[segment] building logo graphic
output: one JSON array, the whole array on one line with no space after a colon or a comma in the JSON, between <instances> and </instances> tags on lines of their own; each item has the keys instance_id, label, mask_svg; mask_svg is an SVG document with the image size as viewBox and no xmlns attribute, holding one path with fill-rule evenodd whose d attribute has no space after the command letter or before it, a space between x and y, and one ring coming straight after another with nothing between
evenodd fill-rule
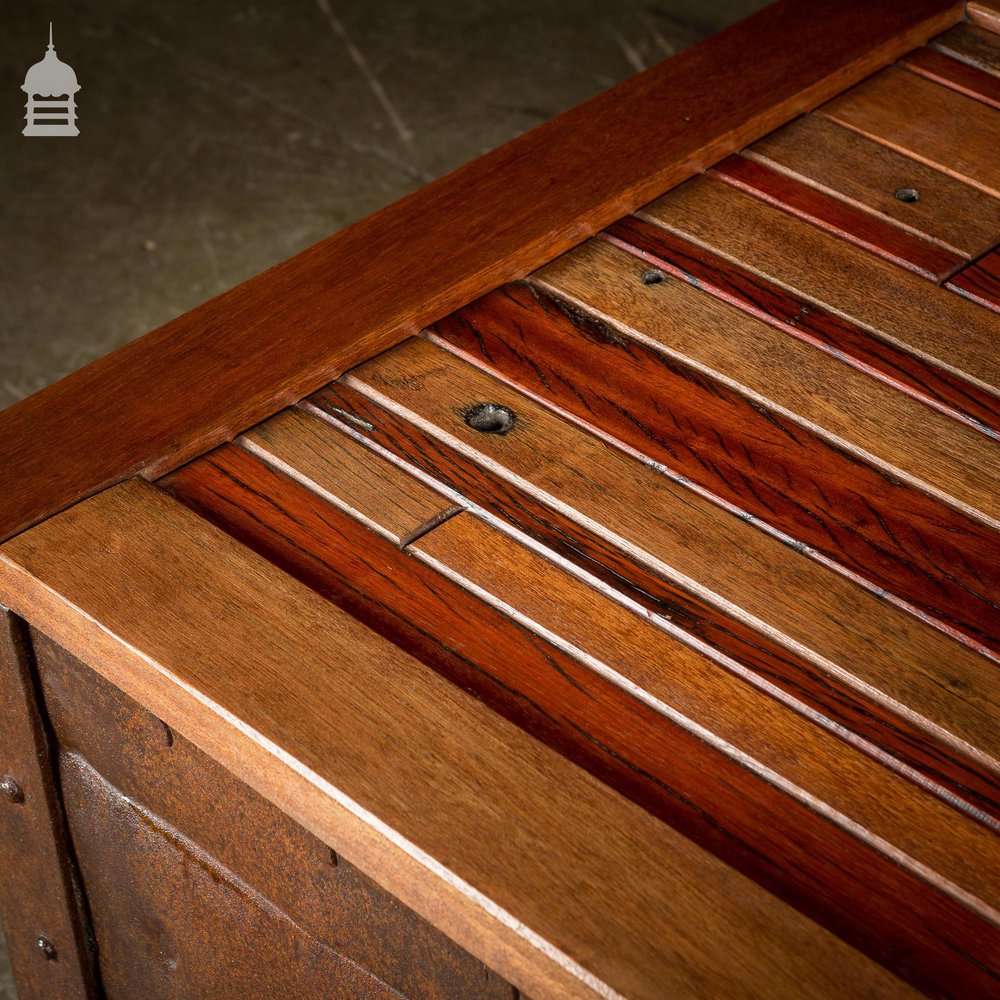
<instances>
[{"instance_id":1,"label":"building logo graphic","mask_svg":"<svg viewBox=\"0 0 1000 1000\"><path fill-rule=\"evenodd\" d=\"M21 89L28 95L26 107L26 125L22 133L27 136L77 136L75 94L81 89L73 68L58 59L52 40L52 26L50 21L48 49L43 59L29 68Z\"/></svg>"}]
</instances>

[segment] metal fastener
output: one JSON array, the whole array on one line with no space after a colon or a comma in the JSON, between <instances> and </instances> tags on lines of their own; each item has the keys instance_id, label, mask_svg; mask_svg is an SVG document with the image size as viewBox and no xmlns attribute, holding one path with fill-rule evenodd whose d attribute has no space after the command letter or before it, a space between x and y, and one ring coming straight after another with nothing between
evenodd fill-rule
<instances>
[{"instance_id":1,"label":"metal fastener","mask_svg":"<svg viewBox=\"0 0 1000 1000\"><path fill-rule=\"evenodd\" d=\"M12 803L19 804L24 802L24 793L17 781L10 775L5 775L0 782L0 793Z\"/></svg>"},{"instance_id":2,"label":"metal fastener","mask_svg":"<svg viewBox=\"0 0 1000 1000\"><path fill-rule=\"evenodd\" d=\"M464 415L465 423L473 429L482 433L503 435L509 432L514 426L516 422L516 416L510 408L495 403L482 403L472 406Z\"/></svg>"},{"instance_id":3,"label":"metal fastener","mask_svg":"<svg viewBox=\"0 0 1000 1000\"><path fill-rule=\"evenodd\" d=\"M908 187L901 187L895 191L894 196L898 201L911 204L919 201L920 194L916 189Z\"/></svg>"},{"instance_id":4,"label":"metal fastener","mask_svg":"<svg viewBox=\"0 0 1000 1000\"><path fill-rule=\"evenodd\" d=\"M662 283L666 280L666 274L660 269L653 268L645 270L641 276L642 283L646 285L650 285Z\"/></svg>"},{"instance_id":5,"label":"metal fastener","mask_svg":"<svg viewBox=\"0 0 1000 1000\"><path fill-rule=\"evenodd\" d=\"M43 936L39 936L36 940L36 946L45 958L51 961L57 959L57 952L55 947L49 939Z\"/></svg>"}]
</instances>

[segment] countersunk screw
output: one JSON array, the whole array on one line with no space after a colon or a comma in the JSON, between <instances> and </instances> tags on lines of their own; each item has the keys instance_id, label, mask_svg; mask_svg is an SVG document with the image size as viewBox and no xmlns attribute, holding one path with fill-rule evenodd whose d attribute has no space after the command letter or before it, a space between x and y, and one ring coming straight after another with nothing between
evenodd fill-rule
<instances>
[{"instance_id":1,"label":"countersunk screw","mask_svg":"<svg viewBox=\"0 0 1000 1000\"><path fill-rule=\"evenodd\" d=\"M43 936L39 936L36 940L36 946L45 958L50 961L55 960L57 956L57 952L55 947L49 939Z\"/></svg>"},{"instance_id":2,"label":"countersunk screw","mask_svg":"<svg viewBox=\"0 0 1000 1000\"><path fill-rule=\"evenodd\" d=\"M10 775L5 775L0 782L0 792L12 803L19 804L24 802L24 793L17 781Z\"/></svg>"}]
</instances>

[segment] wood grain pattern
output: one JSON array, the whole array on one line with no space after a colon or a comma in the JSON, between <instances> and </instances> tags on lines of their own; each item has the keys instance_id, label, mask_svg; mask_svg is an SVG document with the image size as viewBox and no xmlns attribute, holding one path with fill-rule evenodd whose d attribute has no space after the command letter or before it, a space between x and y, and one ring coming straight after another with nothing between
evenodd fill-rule
<instances>
[{"instance_id":1,"label":"wood grain pattern","mask_svg":"<svg viewBox=\"0 0 1000 1000\"><path fill-rule=\"evenodd\" d=\"M967 15L971 21L995 33L1000 32L1000 3L996 0L970 0L967 4Z\"/></svg>"},{"instance_id":2,"label":"wood grain pattern","mask_svg":"<svg viewBox=\"0 0 1000 1000\"><path fill-rule=\"evenodd\" d=\"M816 663L872 694L900 703L952 738L957 737L996 760L1000 738L996 728L996 665L756 527L708 502L686 487L570 425L512 389L427 342L415 338L352 371L346 383L405 416L513 483L522 484L549 507L556 507L654 573L698 592L709 602L729 609L757 629L785 637L784 644L811 651ZM514 430L503 436L481 434L467 427L461 415L466 404L487 400L511 407L519 416ZM961 698L949 693L957 676L961 676Z\"/></svg>"},{"instance_id":3,"label":"wood grain pattern","mask_svg":"<svg viewBox=\"0 0 1000 1000\"><path fill-rule=\"evenodd\" d=\"M626 554L526 489L413 422L340 383L334 383L312 398L311 406L350 411L371 428L360 432L387 453L507 521L630 602L659 617L681 639L800 710L802 706L834 721L845 734L854 734L934 783L945 786L956 798L995 818L1000 817L1000 786L995 763L962 752L951 742L937 740L900 705L890 706L867 697L836 676L818 668L803 652L780 644L771 634L753 629L729 609L714 607L694 588L674 583L628 558Z\"/></svg>"},{"instance_id":4,"label":"wood grain pattern","mask_svg":"<svg viewBox=\"0 0 1000 1000\"><path fill-rule=\"evenodd\" d=\"M252 450L267 453L268 461L291 474L306 477L330 499L349 503L352 512L391 537L397 544L404 545L460 509L441 494L388 463L376 464L371 461L371 452L361 444L297 410L286 410L243 435L241 441Z\"/></svg>"},{"instance_id":5,"label":"wood grain pattern","mask_svg":"<svg viewBox=\"0 0 1000 1000\"><path fill-rule=\"evenodd\" d=\"M747 148L741 155L759 161L905 229L967 258L975 257L1000 240L1000 201L941 172L817 115L805 115ZM894 193L901 188L913 188L919 192L919 201L909 203L898 200Z\"/></svg>"},{"instance_id":6,"label":"wood grain pattern","mask_svg":"<svg viewBox=\"0 0 1000 1000\"><path fill-rule=\"evenodd\" d=\"M1000 400L996 395L940 366L899 349L799 295L795 295L755 273L649 222L630 216L611 226L600 236L640 257L649 265L712 294L783 331L880 380L931 407L978 430L995 440L1000 439Z\"/></svg>"},{"instance_id":7,"label":"wood grain pattern","mask_svg":"<svg viewBox=\"0 0 1000 1000\"><path fill-rule=\"evenodd\" d=\"M938 84L943 85L1000 110L1000 79L974 66L929 48L916 50L899 61L902 66Z\"/></svg>"},{"instance_id":8,"label":"wood grain pattern","mask_svg":"<svg viewBox=\"0 0 1000 1000\"><path fill-rule=\"evenodd\" d=\"M947 287L956 291L970 299L1000 312L1000 248L992 251L953 277L948 283Z\"/></svg>"},{"instance_id":9,"label":"wood grain pattern","mask_svg":"<svg viewBox=\"0 0 1000 1000\"><path fill-rule=\"evenodd\" d=\"M852 930L885 957L884 930L862 912L870 905L868 890L844 875L859 861L856 849L822 825L838 818L824 810L822 820L758 784L761 777L815 808L811 795L829 795L855 822L844 825L864 842L867 819L898 848L905 840L933 870L932 856L972 887L984 851L1000 850L994 833L963 820L860 755L594 590L465 513L414 541L410 549L496 593L503 607L529 611L521 627L450 580L372 536L301 486L281 477L234 448L224 448L168 477L170 490L294 575L367 620L387 620L393 639L408 648L416 646L429 664L672 825L796 904L843 926L835 910L853 911ZM648 691L655 701L639 701L601 673L616 670ZM757 779L734 765L720 741L732 740L750 773L768 767ZM715 734L710 744L690 737L707 729ZM888 898L885 925L897 922ZM553 631L563 637L558 647L545 640ZM802 748L794 760L788 760L788 744ZM936 831L944 834L934 855ZM913 894L905 879L900 892ZM661 698L669 714L656 710Z\"/></svg>"},{"instance_id":10,"label":"wood grain pattern","mask_svg":"<svg viewBox=\"0 0 1000 1000\"><path fill-rule=\"evenodd\" d=\"M628 333L670 343L670 320L665 335L649 334L651 324L664 315L683 316L687 338L711 344L704 312L685 308L690 291L682 286L679 297L641 283L642 263L632 258L633 273L600 269L599 254L622 253L599 244L576 271L562 260L542 271L558 290L568 287L588 304L599 302L606 316L626 326L626 334L569 303L516 285L477 301L435 327L464 357L642 458L666 469L672 478L693 483L839 564L940 621L941 627L1000 651L1000 539L995 528L963 515L900 480L896 469L875 470L842 442L819 435L785 409L782 413L765 395L743 395L732 388L740 373L720 364L718 377L689 362L684 348L665 353L629 337ZM644 314L616 309L615 295L631 284L647 302ZM760 377L764 393L785 365L779 355L745 352L747 356L768 358ZM742 354L745 346L722 315L714 327L728 342L721 350ZM897 440L902 458L909 427L892 428L892 414L874 410ZM987 462L1000 465L1000 450L969 431ZM868 419L867 436L874 441L878 429ZM861 396L856 403L863 413L871 401ZM815 381L812 393L822 392L822 381ZM761 326L737 314L749 326Z\"/></svg>"},{"instance_id":11,"label":"wood grain pattern","mask_svg":"<svg viewBox=\"0 0 1000 1000\"><path fill-rule=\"evenodd\" d=\"M941 497L952 497L971 509L997 514L1000 472L996 467L1000 443L928 409L910 397L798 339L755 318L686 281L668 280L646 286L641 278L650 265L644 254L631 252L610 240L593 240L534 274L531 283L549 288L624 332L639 338L647 349L695 364L702 373L716 376L775 410L790 414L815 432L888 471L898 479L920 484ZM627 231L643 232L641 225Z\"/></svg>"},{"instance_id":12,"label":"wood grain pattern","mask_svg":"<svg viewBox=\"0 0 1000 1000\"><path fill-rule=\"evenodd\" d=\"M711 173L742 190L755 195L769 203L832 233L841 238L936 281L944 280L960 267L964 259L940 247L914 236L884 220L866 213L819 190L800 183L755 161L739 156L731 156L714 167Z\"/></svg>"},{"instance_id":13,"label":"wood grain pattern","mask_svg":"<svg viewBox=\"0 0 1000 1000\"><path fill-rule=\"evenodd\" d=\"M995 349L998 329L995 317L904 270L891 265L708 175L686 183L644 209L643 216L836 314L896 346L948 368L1000 396L1000 360Z\"/></svg>"},{"instance_id":14,"label":"wood grain pattern","mask_svg":"<svg viewBox=\"0 0 1000 1000\"><path fill-rule=\"evenodd\" d=\"M995 196L1000 195L1000 165L995 154L1000 128L1000 121L995 110L978 101L903 69L890 67L818 109L818 113L890 147L946 172Z\"/></svg>"},{"instance_id":15,"label":"wood grain pattern","mask_svg":"<svg viewBox=\"0 0 1000 1000\"><path fill-rule=\"evenodd\" d=\"M0 461L9 485L0 494L1 539L128 475L155 477L210 449L319 387L346 369L495 287L532 270L633 209L793 117L823 102L957 21L963 6L954 0L867 0L841 0L817 6L812 0L783 0L528 133L17 404L0 415ZM739 100L733 100L732 79L740 79Z\"/></svg>"},{"instance_id":16,"label":"wood grain pattern","mask_svg":"<svg viewBox=\"0 0 1000 1000\"><path fill-rule=\"evenodd\" d=\"M26 625L0 605L0 777L16 782L15 794L0 794L0 905L7 948L21 1000L47 1000L55 996L69 1000L92 1000L100 995L88 932L88 924L73 868L54 767L36 692ZM55 951L49 959L36 946L40 936L48 940Z\"/></svg>"},{"instance_id":17,"label":"wood grain pattern","mask_svg":"<svg viewBox=\"0 0 1000 1000\"><path fill-rule=\"evenodd\" d=\"M933 39L929 44L931 48L996 76L1000 77L1000 39L997 34L974 23L963 21Z\"/></svg>"},{"instance_id":18,"label":"wood grain pattern","mask_svg":"<svg viewBox=\"0 0 1000 1000\"><path fill-rule=\"evenodd\" d=\"M579 996L616 990L635 998L713 993L732 995L901 995L907 991L888 974L636 806L515 727L299 583L151 486L133 482L102 493L6 544L0 555L0 594L14 594L42 629L325 840L343 845L345 856L519 987L538 997ZM783 940L781 960L767 944ZM178 577L195 583L178 589Z\"/></svg>"}]
</instances>

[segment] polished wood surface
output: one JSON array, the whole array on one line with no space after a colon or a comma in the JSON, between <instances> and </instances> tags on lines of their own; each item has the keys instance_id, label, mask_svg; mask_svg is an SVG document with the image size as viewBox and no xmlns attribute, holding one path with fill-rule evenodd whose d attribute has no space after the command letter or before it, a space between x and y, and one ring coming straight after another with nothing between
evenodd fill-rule
<instances>
[{"instance_id":1,"label":"polished wood surface","mask_svg":"<svg viewBox=\"0 0 1000 1000\"><path fill-rule=\"evenodd\" d=\"M461 509L439 493L410 476L398 472L388 463L376 465L363 445L296 410L289 410L278 415L243 435L242 441L250 450L266 454L270 463L294 476L307 478L313 489L335 502L348 503L350 511L400 544L406 544Z\"/></svg>"},{"instance_id":2,"label":"polished wood surface","mask_svg":"<svg viewBox=\"0 0 1000 1000\"><path fill-rule=\"evenodd\" d=\"M785 3L527 136L106 361L124 436L83 418L70 466L48 445L53 492L16 457L38 409L14 410L8 469L27 484L0 500L0 526L19 524L98 491L0 545L0 600L32 623L0 681L30 674L41 723L17 745L59 761L54 791L71 835L60 853L97 940L102 987L112 996L143 995L143 954L157 951L146 994L434 996L560 997L996 996L1000 983L1000 329L998 298L1000 120L988 17L919 5ZM196 366L209 390L175 408L170 384ZM121 376L172 360L168 374L145 379L141 406ZM42 396L57 420L91 375ZM774 62L748 44L766 28L788 42Z\"/></svg>"},{"instance_id":3,"label":"polished wood surface","mask_svg":"<svg viewBox=\"0 0 1000 1000\"><path fill-rule=\"evenodd\" d=\"M947 869L961 880L963 853L972 879L981 853L996 850L996 836L973 822L962 823L904 782L877 777L880 767L769 700L769 691L756 692L649 623L465 513L413 542L408 551L429 558L433 572L382 542L364 541L362 528L331 512L305 482L284 480L236 449L224 449L168 478L167 488L237 537L419 655L437 669L652 812L820 920L842 928L843 912L851 912L851 932L871 953L886 959L885 923L871 921L868 889L844 875L860 861L857 848L824 824L840 824L877 852L906 842L924 862L915 870ZM736 761L804 804L828 803L822 822L779 798L731 763ZM790 821L791 841L761 818L761 800ZM516 615L519 625L476 603L477 597ZM683 734L704 732L707 724L717 739L710 747ZM935 828L945 834L936 863L930 861ZM887 895L904 894L920 905L904 881ZM803 747L802 758L788 760L788 743ZM874 839L859 833L859 822L879 829ZM878 870L878 860L868 859L861 870ZM911 863L889 848L896 865ZM350 508L352 497L343 494L339 507ZM834 779L836 773L855 775L851 782ZM971 836L970 851L964 855L963 836ZM924 947L936 951L936 932ZM966 924L968 941L980 933ZM808 861L801 851L809 837ZM948 920L965 921L954 910Z\"/></svg>"},{"instance_id":4,"label":"polished wood surface","mask_svg":"<svg viewBox=\"0 0 1000 1000\"><path fill-rule=\"evenodd\" d=\"M346 382L381 404L421 424L444 443L454 441L476 466L488 466L512 484L521 485L546 505L562 511L654 574L691 587L716 606L734 608L747 621L776 633L866 685L910 706L930 723L958 736L996 758L998 749L991 692L995 667L970 650L811 558L694 493L678 480L629 457L563 421L515 391L421 340L412 340L353 371ZM486 398L519 412L525 430L519 435L481 435L464 425L461 408ZM946 692L945 669L949 677L963 676L961 699Z\"/></svg>"},{"instance_id":5,"label":"polished wood surface","mask_svg":"<svg viewBox=\"0 0 1000 1000\"><path fill-rule=\"evenodd\" d=\"M996 0L968 0L966 14L972 22L982 26L995 33L1000 33L1000 3Z\"/></svg>"},{"instance_id":6,"label":"polished wood surface","mask_svg":"<svg viewBox=\"0 0 1000 1000\"><path fill-rule=\"evenodd\" d=\"M662 271L717 297L799 339L905 393L924 404L963 422L994 439L1000 438L1000 400L993 392L981 387L929 358L916 356L832 311L756 272L643 219L632 217L615 222L601 236L644 259L653 271Z\"/></svg>"},{"instance_id":7,"label":"polished wood surface","mask_svg":"<svg viewBox=\"0 0 1000 1000\"><path fill-rule=\"evenodd\" d=\"M1000 169L993 140L992 108L975 99L938 85L922 76L897 67L890 67L820 108L819 114L996 196L1000 195Z\"/></svg>"},{"instance_id":8,"label":"polished wood surface","mask_svg":"<svg viewBox=\"0 0 1000 1000\"><path fill-rule=\"evenodd\" d=\"M905 270L894 266L711 176L705 175L685 184L643 209L643 216L870 331L881 339L936 362L1000 395L1000 358L995 351L996 329L992 315Z\"/></svg>"},{"instance_id":9,"label":"polished wood surface","mask_svg":"<svg viewBox=\"0 0 1000 1000\"><path fill-rule=\"evenodd\" d=\"M640 808L628 802L315 594L149 485L129 483L90 499L4 546L0 566L3 594L14 591L46 632L272 799L414 907L531 994L569 996L610 989L638 997L660 997L663 991L800 996L803 989L825 995L906 995L889 975ZM779 958L763 944L777 936L789 950ZM197 582L185 591L174 586L177 577ZM721 933L729 939L724 954L714 946ZM107 545L107 524L115 523L114 544Z\"/></svg>"},{"instance_id":10,"label":"polished wood surface","mask_svg":"<svg viewBox=\"0 0 1000 1000\"><path fill-rule=\"evenodd\" d=\"M983 70L996 76L1000 76L1000 38L994 31L970 22L961 22L954 27L936 37L930 45L933 49Z\"/></svg>"},{"instance_id":11,"label":"polished wood surface","mask_svg":"<svg viewBox=\"0 0 1000 1000\"><path fill-rule=\"evenodd\" d=\"M840 677L820 670L807 656L744 623L732 609L715 607L696 590L654 574L560 511L539 501L531 490L502 477L488 465L480 464L428 429L342 385L334 385L313 398L319 407L335 408L363 417L372 429L363 433L377 446L521 530L572 565L659 618L672 623L699 648L723 662L739 664L753 683L755 677L767 683L776 694L793 700L863 738L923 776L946 783L953 794L994 816L1000 815L1000 794L995 763L976 756L975 761L948 741L942 743L915 724L911 713L899 706L872 701L866 692L854 689Z\"/></svg>"},{"instance_id":12,"label":"polished wood surface","mask_svg":"<svg viewBox=\"0 0 1000 1000\"><path fill-rule=\"evenodd\" d=\"M953 277L947 286L960 294L989 308L1000 311L1000 249L992 251Z\"/></svg>"},{"instance_id":13,"label":"polished wood surface","mask_svg":"<svg viewBox=\"0 0 1000 1000\"><path fill-rule=\"evenodd\" d=\"M928 48L916 50L900 61L902 66L929 79L996 108L1000 108L1000 78L970 64Z\"/></svg>"},{"instance_id":14,"label":"polished wood surface","mask_svg":"<svg viewBox=\"0 0 1000 1000\"><path fill-rule=\"evenodd\" d=\"M932 168L817 115L805 115L749 147L742 155L761 162L874 215L926 239L970 260L1000 241L1000 200ZM908 188L917 192L917 201L901 201L895 193Z\"/></svg>"},{"instance_id":15,"label":"polished wood surface","mask_svg":"<svg viewBox=\"0 0 1000 1000\"><path fill-rule=\"evenodd\" d=\"M539 127L6 410L0 417L0 462L10 485L0 493L0 538L5 538L101 488L138 472L152 478L223 442L355 364L503 282L525 274L619 217L800 113L813 108L958 20L962 5L951 0L874 0L816 4L810 0L781 0L738 24ZM739 100L733 100L731 80L740 79ZM761 58L765 48L782 57Z\"/></svg>"},{"instance_id":16,"label":"polished wood surface","mask_svg":"<svg viewBox=\"0 0 1000 1000\"><path fill-rule=\"evenodd\" d=\"M712 174L832 233L933 280L940 281L954 273L963 263L963 258L821 191L800 183L756 161L740 156L728 157L714 168Z\"/></svg>"},{"instance_id":17,"label":"polished wood surface","mask_svg":"<svg viewBox=\"0 0 1000 1000\"><path fill-rule=\"evenodd\" d=\"M466 356L665 468L670 476L692 482L815 550L936 619L942 628L991 646L1000 623L995 609L1000 593L995 530L925 495L923 482L905 484L920 463L933 481L951 477L948 446L970 445L969 476L975 478L977 460L992 469L997 447L980 436L939 416L943 441L908 461L907 443L921 428L919 405L910 401L910 414L890 408L897 400L887 391L869 394L863 377L855 387L846 378L842 396L857 390L852 406L823 405L822 391L836 364L801 344L766 343L771 330L722 306L699 313L704 298L681 285L642 285L643 263L599 244L573 255L576 267L564 260L543 271L558 289L572 288L585 303L601 302L605 315L665 347L664 351L623 340L612 327L567 314L560 302L518 287L491 296L436 327ZM859 438L884 458L892 453L896 464L872 467L869 451L856 449ZM801 388L791 378L773 393L776 372L801 372ZM750 385L745 395L730 387L743 371ZM837 437L822 436L813 429L839 425ZM984 484L984 497L1000 492L1000 481ZM885 425L885 446L881 446L877 414ZM723 344L704 331L726 331ZM771 402L767 393L782 396L783 408ZM733 335L742 320L748 336ZM636 289L640 303L621 289ZM683 317L679 323L662 321L664 316ZM806 410L808 425L794 415Z\"/></svg>"}]
</instances>

